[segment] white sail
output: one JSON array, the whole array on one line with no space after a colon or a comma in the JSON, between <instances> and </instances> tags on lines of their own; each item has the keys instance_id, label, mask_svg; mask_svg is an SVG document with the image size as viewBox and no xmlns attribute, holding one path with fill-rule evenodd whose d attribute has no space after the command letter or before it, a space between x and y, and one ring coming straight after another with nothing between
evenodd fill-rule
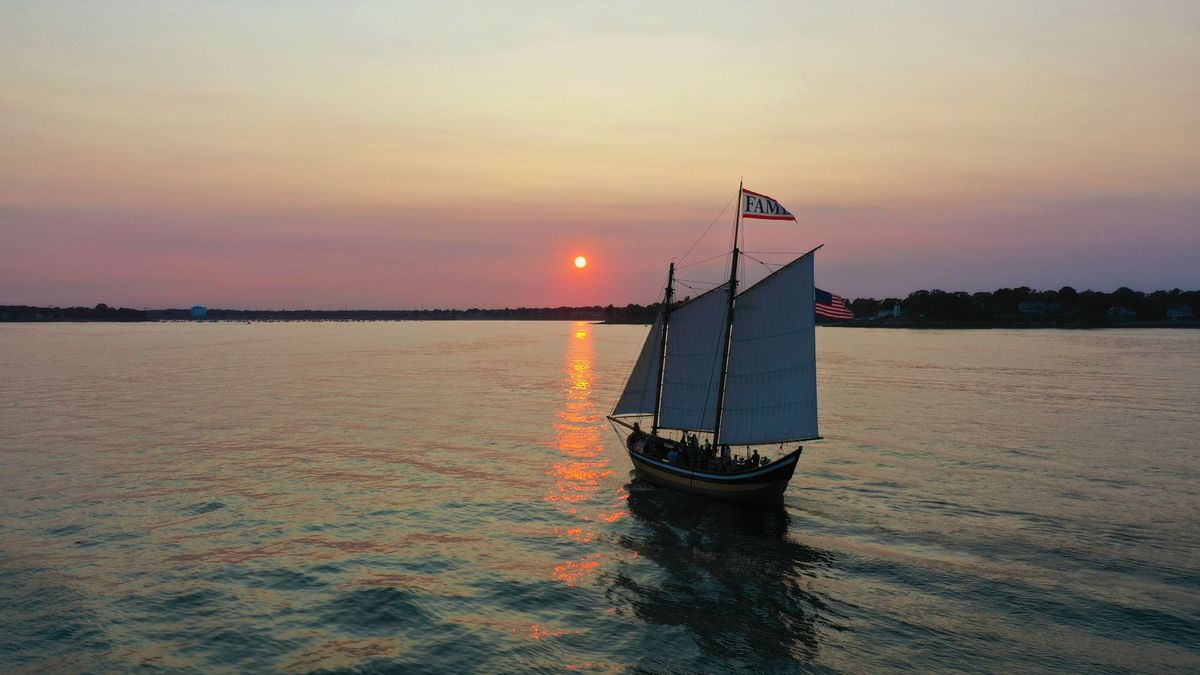
<instances>
[{"instance_id":1,"label":"white sail","mask_svg":"<svg viewBox=\"0 0 1200 675\"><path fill-rule=\"evenodd\" d=\"M624 390L614 410L612 415L633 415L653 413L658 392L658 370L661 354L662 315L659 314L652 326Z\"/></svg>"},{"instance_id":2,"label":"white sail","mask_svg":"<svg viewBox=\"0 0 1200 675\"><path fill-rule=\"evenodd\" d=\"M719 442L731 444L773 443L818 438L815 359L813 256L811 252L739 295L735 300L734 319Z\"/></svg>"},{"instance_id":3,"label":"white sail","mask_svg":"<svg viewBox=\"0 0 1200 675\"><path fill-rule=\"evenodd\" d=\"M727 286L721 286L671 311L669 321L659 426L671 429L714 430L721 367L722 349L728 304Z\"/></svg>"}]
</instances>

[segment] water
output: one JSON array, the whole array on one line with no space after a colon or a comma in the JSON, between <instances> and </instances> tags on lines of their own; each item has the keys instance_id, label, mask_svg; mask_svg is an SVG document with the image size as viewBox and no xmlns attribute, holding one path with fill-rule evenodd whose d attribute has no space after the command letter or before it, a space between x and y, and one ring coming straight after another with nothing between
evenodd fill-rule
<instances>
[{"instance_id":1,"label":"water","mask_svg":"<svg viewBox=\"0 0 1200 675\"><path fill-rule=\"evenodd\" d=\"M1195 671L1200 669L1200 331L905 331L826 328L818 331L824 442L809 445L781 508L735 508L631 484L628 461L603 417L620 391L646 328L575 323L436 323L1 325L0 335L0 670L297 670L753 672L834 671Z\"/></svg>"}]
</instances>

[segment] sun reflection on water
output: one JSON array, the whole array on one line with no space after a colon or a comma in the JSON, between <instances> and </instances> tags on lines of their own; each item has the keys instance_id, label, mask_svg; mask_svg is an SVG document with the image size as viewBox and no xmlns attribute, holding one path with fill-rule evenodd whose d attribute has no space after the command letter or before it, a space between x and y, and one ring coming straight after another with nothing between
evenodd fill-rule
<instances>
[{"instance_id":1,"label":"sun reflection on water","mask_svg":"<svg viewBox=\"0 0 1200 675\"><path fill-rule=\"evenodd\" d=\"M595 355L590 324L580 322L575 327L567 350L562 379L563 404L557 415L559 421L555 424L556 446L563 455L562 459L551 467L550 473L555 479L554 489L546 497L547 501L565 504L583 502L600 490L601 480L612 473L608 462L600 453L600 416L592 399Z\"/></svg>"},{"instance_id":2,"label":"sun reflection on water","mask_svg":"<svg viewBox=\"0 0 1200 675\"><path fill-rule=\"evenodd\" d=\"M595 574L600 564L598 559L601 555L597 554L581 560L568 560L554 566L554 577L570 587L574 587L592 578Z\"/></svg>"},{"instance_id":3,"label":"sun reflection on water","mask_svg":"<svg viewBox=\"0 0 1200 675\"><path fill-rule=\"evenodd\" d=\"M562 456L547 471L554 480L553 488L545 497L546 501L556 504L560 512L572 521L554 529L556 536L577 544L591 544L597 535L590 523L615 521L625 515L622 509L613 510L613 504L595 504L601 493L603 481L614 473L609 460L602 454L601 435L601 415L593 401L595 356L591 324L581 322L574 325L565 357L561 387L563 400L555 428L555 443ZM600 554L589 554L554 565L552 577L572 588L594 577L600 564Z\"/></svg>"}]
</instances>

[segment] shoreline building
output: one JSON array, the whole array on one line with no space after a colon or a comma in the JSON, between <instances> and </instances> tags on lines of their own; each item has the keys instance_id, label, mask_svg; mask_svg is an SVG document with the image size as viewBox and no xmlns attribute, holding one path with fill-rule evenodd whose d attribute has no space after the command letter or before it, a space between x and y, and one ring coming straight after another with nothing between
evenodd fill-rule
<instances>
[{"instance_id":1,"label":"shoreline building","mask_svg":"<svg viewBox=\"0 0 1200 675\"><path fill-rule=\"evenodd\" d=\"M1195 316L1191 307L1187 305L1180 305L1169 307L1166 312L1167 319L1171 321L1177 321L1192 320Z\"/></svg>"}]
</instances>

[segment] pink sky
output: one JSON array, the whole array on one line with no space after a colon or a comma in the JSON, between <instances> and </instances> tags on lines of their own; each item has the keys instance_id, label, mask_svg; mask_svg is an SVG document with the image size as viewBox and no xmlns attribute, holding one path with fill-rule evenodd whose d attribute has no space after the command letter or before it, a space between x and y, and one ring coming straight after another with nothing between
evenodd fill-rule
<instances>
[{"instance_id":1,"label":"pink sky","mask_svg":"<svg viewBox=\"0 0 1200 675\"><path fill-rule=\"evenodd\" d=\"M410 8L363 2L340 7L46 2L0 8L0 304L319 308L496 307L645 303L657 299L668 261L680 258L733 195L742 175L748 188L773 195L798 215L798 224L751 225L746 242L750 251L800 251L825 243L817 264L818 285L846 297L902 295L921 288L975 291L1007 286L1159 289L1200 287L1200 6L1195 3L997 3L794 6L790 3L652 5L633 10L609 3L562 6L452 3ZM733 217L728 211L685 263L723 252ZM716 262L685 274L716 280L723 275ZM592 261L584 271L570 265L578 253Z\"/></svg>"}]
</instances>

